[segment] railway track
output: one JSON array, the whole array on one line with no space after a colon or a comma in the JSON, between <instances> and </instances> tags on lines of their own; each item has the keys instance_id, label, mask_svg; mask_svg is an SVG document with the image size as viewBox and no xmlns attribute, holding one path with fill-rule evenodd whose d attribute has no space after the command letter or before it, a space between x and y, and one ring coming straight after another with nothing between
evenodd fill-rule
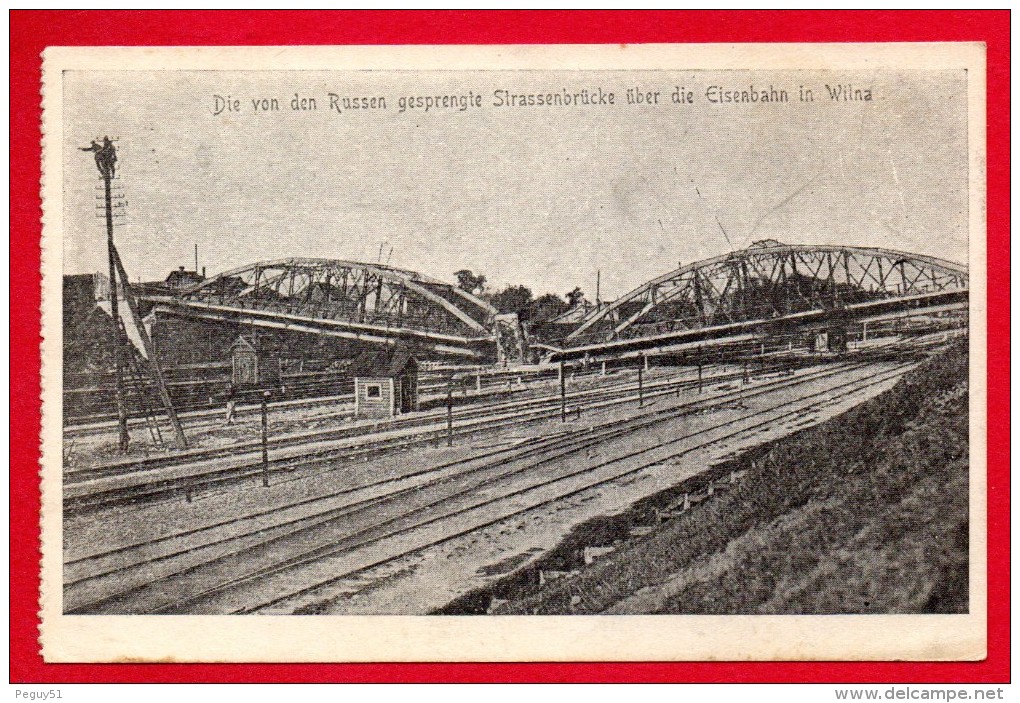
<instances>
[{"instance_id":1,"label":"railway track","mask_svg":"<svg viewBox=\"0 0 1020 703\"><path fill-rule=\"evenodd\" d=\"M331 493L272 510L236 518L178 534L68 561L65 567L65 611L86 613L247 612L290 606L324 585L537 507L601 485L733 436L737 436L833 401L834 390L857 393L902 373L912 361L880 374L837 384L798 399L792 408L783 403L758 410L739 419L739 426L678 453L669 448L721 429L714 426L626 452L595 465L569 466L564 473L564 463L589 449L671 420L860 368L863 364L836 365L634 417L556 436L535 439L518 446L494 450L401 476ZM279 586L293 570L313 566L322 560L356 559L355 555L383 542L459 519L470 522L427 543L416 542L404 551L337 571L335 566L329 577L302 578L300 588ZM251 598L252 590L265 594L258 582L275 579L272 598ZM479 514L502 502L511 502L511 511ZM619 465L641 459L638 467Z\"/></svg>"},{"instance_id":2,"label":"railway track","mask_svg":"<svg viewBox=\"0 0 1020 703\"><path fill-rule=\"evenodd\" d=\"M65 437L83 437L117 431L117 419L111 381L108 385L88 388L65 389ZM285 399L272 401L269 407L313 407L353 401L353 377L331 372L318 372L281 378L280 386L286 389ZM440 373L426 372L420 375L419 391L423 399L444 395L454 375L460 379L457 386L458 394L467 387L462 384L478 376L480 381L468 383L474 393L499 391L510 380L520 379L528 383L544 381L556 377L556 368L530 369L518 371L498 371L471 368ZM204 424L215 425L223 413L222 399L230 386L229 378L220 378L169 382L169 388L179 416L196 420L189 428L200 427ZM139 389L131 387L127 420L137 428L145 427L145 415L138 404ZM238 416L258 412L259 402L250 399L238 405ZM103 409L98 412L86 412L81 409L85 401Z\"/></svg>"},{"instance_id":3,"label":"railway track","mask_svg":"<svg viewBox=\"0 0 1020 703\"><path fill-rule=\"evenodd\" d=\"M191 407L185 406L177 408L180 419L187 422L186 427L192 432L199 429L221 426L225 408L221 405L211 406L205 403ZM273 412L295 408L313 408L321 406L332 409L328 417L339 415L336 405L346 403L353 404L353 394L349 394L331 395L319 394L314 397L283 400L268 403L269 410ZM117 421L103 418L79 424L68 424L63 429L64 439L73 439L110 434L117 431ZM237 406L235 412L236 418L258 414L260 406L257 402L241 401ZM137 416L129 416L129 431L144 430L146 426L144 418Z\"/></svg>"},{"instance_id":4,"label":"railway track","mask_svg":"<svg viewBox=\"0 0 1020 703\"><path fill-rule=\"evenodd\" d=\"M71 388L65 390L65 435L80 436L116 430L117 416L112 384L87 388ZM197 417L222 413L222 400L231 386L229 378L208 379L168 382L168 389L179 415ZM281 378L279 387L286 388L285 403L313 403L323 396L347 395L352 398L353 379L345 375L321 374L325 378L309 378L302 376ZM145 406L158 407L158 400L152 396L156 390L141 386L132 380L128 382L126 392L128 421L141 428L145 423Z\"/></svg>"},{"instance_id":5,"label":"railway track","mask_svg":"<svg viewBox=\"0 0 1020 703\"><path fill-rule=\"evenodd\" d=\"M82 512L117 504L130 504L159 498L172 499L182 495L190 498L196 493L263 473L260 444L253 442L174 455L130 460L103 466L65 471L65 510L69 513ZM387 452L436 443L447 437L444 412L395 419L384 426L389 435L354 441L379 430L378 425L325 429L270 440L269 447L275 454L270 461L269 473L288 474L315 462L320 466L339 460L362 461ZM555 416L561 411L559 396L541 396L455 409L453 437L459 439L501 430L505 427L542 421ZM626 396L627 390L636 391L639 384L630 381L608 386L574 391L567 395L570 413L581 407L586 411L600 411L617 404L635 401L638 395ZM674 378L646 383L644 397L650 399L699 384L695 379ZM743 372L733 372L705 376L704 381L708 385L744 378ZM932 345L917 342L901 344L899 354L928 351ZM881 358L885 352L881 348L860 356L861 360ZM102 485L122 476L129 484ZM780 366L758 370L758 374L774 373Z\"/></svg>"},{"instance_id":6,"label":"railway track","mask_svg":"<svg viewBox=\"0 0 1020 703\"><path fill-rule=\"evenodd\" d=\"M261 445L255 442L171 456L151 458L65 471L65 509L74 512L117 503L134 502L158 496L192 492L262 473ZM386 424L386 436L336 447L340 440L353 440L371 434L375 427L329 429L273 440L268 445L273 451L289 448L295 450L284 456L277 455L269 462L272 473L292 472L299 468L341 460L361 460L390 451L436 443L449 436L445 413L431 413L420 416L396 420ZM560 396L541 397L457 409L452 412L454 423L452 437L458 439L548 419L561 414ZM637 400L637 383L626 382L566 394L570 414L583 406L586 411L599 410ZM649 400L699 385L698 379L676 378L645 383L641 397ZM703 384L707 386L743 379L742 371L704 376ZM103 486L100 481L119 478L133 481L129 485ZM196 467L199 462L223 458L204 467ZM173 475L175 469L185 473Z\"/></svg>"},{"instance_id":7,"label":"railway track","mask_svg":"<svg viewBox=\"0 0 1020 703\"><path fill-rule=\"evenodd\" d=\"M521 395L541 390L541 386L556 378L556 368L537 371L529 370L518 373L501 372L484 375L480 392L475 384L456 386L454 397L458 404L483 402L493 397L506 395L506 381L521 378L521 385L511 384L511 395ZM313 415L302 416L302 420L350 419L353 407L353 392L339 395L318 395L311 397L274 401L268 403L269 412L275 413L296 408L323 409ZM192 432L206 428L222 427L224 408L219 406L211 407L204 403L198 409L178 408L180 417L187 421L187 431ZM65 440L111 433L117 430L116 420L109 419L91 423L65 426L63 432ZM423 380L419 386L421 403L431 407L444 400L449 386L445 383L431 383ZM257 415L260 407L258 402L241 401L234 414L236 418ZM594 372L572 374L572 380L592 379L601 374ZM145 429L144 418L130 417L135 429ZM706 364L705 369L714 368L721 364Z\"/></svg>"}]
</instances>

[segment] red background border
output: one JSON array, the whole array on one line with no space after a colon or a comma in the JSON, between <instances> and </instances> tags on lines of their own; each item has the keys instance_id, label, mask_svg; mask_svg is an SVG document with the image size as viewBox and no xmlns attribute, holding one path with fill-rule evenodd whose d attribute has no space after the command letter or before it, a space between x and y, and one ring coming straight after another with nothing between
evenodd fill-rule
<instances>
[{"instance_id":1,"label":"red background border","mask_svg":"<svg viewBox=\"0 0 1020 703\"><path fill-rule=\"evenodd\" d=\"M12 682L458 682L591 681L614 682L1004 682L1009 680L1009 11L700 11L696 12L386 11L336 12L310 11L14 11L10 13L11 63L11 225L10 229L11 355L11 538L10 678ZM38 651L39 540L38 452L40 424L40 119L41 51L52 45L452 44L714 42L780 42L985 41L988 49L988 237L989 655L986 661L973 663L713 663L295 664L226 665L133 664L75 665L43 663Z\"/></svg>"}]
</instances>

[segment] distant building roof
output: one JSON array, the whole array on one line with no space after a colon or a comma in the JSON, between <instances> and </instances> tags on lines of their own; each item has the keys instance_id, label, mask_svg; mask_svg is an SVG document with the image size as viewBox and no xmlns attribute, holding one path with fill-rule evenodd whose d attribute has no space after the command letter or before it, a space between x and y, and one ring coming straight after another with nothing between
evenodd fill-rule
<instances>
[{"instance_id":1,"label":"distant building roof","mask_svg":"<svg viewBox=\"0 0 1020 703\"><path fill-rule=\"evenodd\" d=\"M93 283L97 278L102 277L102 273L65 274L63 277L65 284L72 283Z\"/></svg>"},{"instance_id":2,"label":"distant building roof","mask_svg":"<svg viewBox=\"0 0 1020 703\"><path fill-rule=\"evenodd\" d=\"M185 270L184 266L180 266L177 270L171 271L165 280L165 284L171 288L182 288L191 286L206 280L199 272Z\"/></svg>"},{"instance_id":3,"label":"distant building roof","mask_svg":"<svg viewBox=\"0 0 1020 703\"><path fill-rule=\"evenodd\" d=\"M70 296L76 297L83 301L87 299L90 303L107 298L109 291L109 281L104 274L97 272L96 273L74 274L63 275L63 288L65 297Z\"/></svg>"}]
</instances>

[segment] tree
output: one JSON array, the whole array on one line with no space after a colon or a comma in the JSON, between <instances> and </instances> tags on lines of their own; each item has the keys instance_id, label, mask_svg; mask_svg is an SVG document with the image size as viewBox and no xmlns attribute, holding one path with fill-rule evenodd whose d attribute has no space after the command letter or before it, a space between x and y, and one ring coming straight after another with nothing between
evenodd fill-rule
<instances>
[{"instance_id":1,"label":"tree","mask_svg":"<svg viewBox=\"0 0 1020 703\"><path fill-rule=\"evenodd\" d=\"M579 287L575 287L573 290L566 294L567 303L569 308L574 308L581 304L585 299L585 295Z\"/></svg>"},{"instance_id":2,"label":"tree","mask_svg":"<svg viewBox=\"0 0 1020 703\"><path fill-rule=\"evenodd\" d=\"M530 318L533 295L530 289L522 285L510 285L498 293L489 296L489 302L502 313L517 313L519 318L523 321Z\"/></svg>"},{"instance_id":3,"label":"tree","mask_svg":"<svg viewBox=\"0 0 1020 703\"><path fill-rule=\"evenodd\" d=\"M484 292L487 279L483 274L475 275L471 270L463 269L458 271L454 274L457 278L459 288L469 293L476 294L480 294Z\"/></svg>"},{"instance_id":4,"label":"tree","mask_svg":"<svg viewBox=\"0 0 1020 703\"><path fill-rule=\"evenodd\" d=\"M537 322L543 322L551 320L566 311L569 307L562 298L554 294L547 293L540 296L531 304L531 319Z\"/></svg>"}]
</instances>

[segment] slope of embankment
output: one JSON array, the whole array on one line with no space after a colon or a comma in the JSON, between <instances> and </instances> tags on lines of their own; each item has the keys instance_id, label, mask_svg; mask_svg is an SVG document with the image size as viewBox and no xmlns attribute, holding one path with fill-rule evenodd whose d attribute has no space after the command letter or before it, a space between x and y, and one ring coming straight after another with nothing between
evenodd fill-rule
<instances>
[{"instance_id":1,"label":"slope of embankment","mask_svg":"<svg viewBox=\"0 0 1020 703\"><path fill-rule=\"evenodd\" d=\"M827 422L752 451L712 470L701 483L727 475L742 478L686 510L676 511L677 496L697 488L686 484L640 502L625 514L594 520L582 526L542 560L442 609L444 613L494 612L499 614L638 613L954 613L968 610L968 363L965 341L922 363L891 390ZM584 565L584 546L611 545L615 550ZM651 529L634 529L656 515L666 518Z\"/></svg>"}]
</instances>

